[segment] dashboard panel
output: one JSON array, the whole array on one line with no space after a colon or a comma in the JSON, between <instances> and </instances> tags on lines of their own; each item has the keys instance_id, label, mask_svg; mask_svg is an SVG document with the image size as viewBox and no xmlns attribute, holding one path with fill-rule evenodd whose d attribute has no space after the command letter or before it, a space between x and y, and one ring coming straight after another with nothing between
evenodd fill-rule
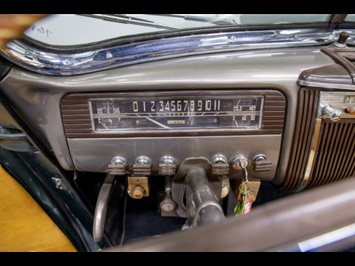
<instances>
[{"instance_id":1,"label":"dashboard panel","mask_svg":"<svg viewBox=\"0 0 355 266\"><path fill-rule=\"evenodd\" d=\"M242 31L233 36L232 32L184 36L183 40L176 36L121 45L109 42L107 46L93 45L93 51L83 51L70 57L71 49L64 53L53 47L47 58L39 52L41 44L28 47L25 62L13 63L18 53L28 43L12 42L4 56L8 61L0 85L2 100L0 108L6 115L0 119L0 128L7 138L0 143L2 148L20 153L19 157L34 164L33 169L43 170L39 176L48 181L67 201L72 209L89 218L83 222L93 245L114 246L124 239L126 231L133 234L141 227L148 231L158 228L168 220L170 230L185 230L222 222L229 216L236 216L234 207L247 193L250 204L256 202L260 185L267 183L286 193L300 192L354 177L355 173L355 91L354 48L338 42L344 37L341 33L337 42L334 37L338 32L319 30L318 38L289 42L292 31L261 31L248 31L248 38L259 38L262 32L265 40L251 44L242 38ZM159 46L161 51L150 56L138 54ZM186 48L183 44L186 38L200 43L190 52L194 44ZM32 53L41 63L26 65L31 59L27 53ZM313 32L301 28L300 36L311 36ZM144 222L163 218L151 228ZM280 40L271 40L267 36L280 34ZM131 222L125 220L131 210ZM173 45L179 44L179 50L173 50ZM236 36L240 39L241 44L235 43ZM112 194L114 203L110 205Z\"/></svg>"},{"instance_id":2,"label":"dashboard panel","mask_svg":"<svg viewBox=\"0 0 355 266\"><path fill-rule=\"evenodd\" d=\"M234 156L244 154L251 162L254 157L261 154L275 165L262 175L251 170L256 177L261 177L266 180L273 180L276 171L275 167L279 159L278 150L280 149L286 108L286 100L283 94L276 90L265 89L261 90L240 89L220 90L215 90L168 92L145 92L143 97L136 97L137 93L107 93L85 94L68 94L61 101L61 110L65 132L75 166L79 171L109 172L109 165L117 156L126 161L127 167L131 168L137 158L144 156L148 158L153 174L165 175L159 169L159 163L162 158L171 157L176 163L181 162L187 158L202 156L211 159L218 154L224 157L226 163ZM93 154L92 147L102 147L102 152L98 151ZM256 139L259 144L255 145Z\"/></svg>"},{"instance_id":3,"label":"dashboard panel","mask_svg":"<svg viewBox=\"0 0 355 266\"><path fill-rule=\"evenodd\" d=\"M51 76L42 76L38 79L38 74L29 72L24 76L20 70L16 68L12 69L11 74L2 84L3 90L21 115L27 120L35 133L47 142L48 149L53 150L55 156L62 167L67 170L72 170L76 169L68 143L68 139L79 139L94 138L96 142L101 138L107 139L128 136L142 138L142 135L157 138L167 133L163 130L144 130L140 133L132 131L94 132L90 114L89 98L97 99L123 95L134 98L157 97L168 95L181 99L181 96L188 95L199 97L208 93L214 97L218 97L235 93L244 97L262 95L265 99L262 120L259 130L236 130L235 128L199 130L186 129L182 130L170 130L164 138L173 136L188 137L197 141L193 136L198 136L202 139L207 136L231 136L235 137L250 134L257 139L265 135L278 135L284 144L279 143L279 155L273 159L274 167L278 168L278 174L267 179L273 178L276 183L280 183L285 176L294 130L297 109L298 85L297 80L301 72L305 69L310 69L332 64L334 61L316 48L272 49L266 54L262 49L251 52L228 52L215 55L206 63L206 56L198 55L188 58L178 58L108 70L102 72L85 75L63 77ZM272 91L281 96L281 106L269 106L264 92ZM111 152L104 161L100 161L100 170L106 168L113 155ZM78 100L72 111L65 100L75 96ZM260 147L268 143L261 140L250 143ZM75 113L75 108L82 112L70 117L71 112ZM271 113L276 111L275 124ZM105 152L104 149L96 149L96 152ZM13 79L18 85L13 89ZM283 158L282 162L278 162L278 157ZM268 119L267 111L271 114ZM242 152L249 153L248 149ZM214 155L209 153L208 158Z\"/></svg>"}]
</instances>

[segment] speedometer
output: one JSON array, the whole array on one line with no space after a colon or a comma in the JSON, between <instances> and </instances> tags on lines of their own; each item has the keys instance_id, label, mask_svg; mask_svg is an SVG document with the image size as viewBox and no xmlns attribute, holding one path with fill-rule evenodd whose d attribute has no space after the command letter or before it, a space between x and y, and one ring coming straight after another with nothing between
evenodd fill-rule
<instances>
[{"instance_id":1,"label":"speedometer","mask_svg":"<svg viewBox=\"0 0 355 266\"><path fill-rule=\"evenodd\" d=\"M109 133L123 131L139 131L143 130L158 131L176 130L191 131L197 131L213 129L224 130L259 130L261 127L264 96L260 95L249 95L245 96L237 95L228 95L218 96L210 95L208 96L189 96L185 97L179 96L160 97L152 96L149 97L99 98L90 99L91 118L94 131L100 133Z\"/></svg>"}]
</instances>

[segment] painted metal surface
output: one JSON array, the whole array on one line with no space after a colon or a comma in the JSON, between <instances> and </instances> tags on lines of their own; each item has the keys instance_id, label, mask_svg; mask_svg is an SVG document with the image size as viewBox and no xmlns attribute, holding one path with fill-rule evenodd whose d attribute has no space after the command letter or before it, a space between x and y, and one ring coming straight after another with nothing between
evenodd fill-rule
<instances>
[{"instance_id":1,"label":"painted metal surface","mask_svg":"<svg viewBox=\"0 0 355 266\"><path fill-rule=\"evenodd\" d=\"M64 134L59 105L60 100L66 93L81 92L102 92L107 91L144 93L144 91L177 90L200 90L202 94L204 89L255 89L274 88L280 90L287 99L287 110L285 127L283 139L284 143L292 143L298 89L297 80L300 73L305 69L318 67L335 63L332 59L322 53L319 47L309 47L307 48L290 48L219 53L212 55L200 55L191 57L170 59L114 69L84 75L67 77L53 76L46 76L29 72L25 72L15 67L1 83L1 89L22 116L32 127L40 139L48 140L48 146L54 153L62 167L67 170L75 169ZM279 172L280 178L284 175L291 146L283 145L280 158L284 160L280 164Z\"/></svg>"},{"instance_id":2,"label":"painted metal surface","mask_svg":"<svg viewBox=\"0 0 355 266\"><path fill-rule=\"evenodd\" d=\"M296 32L261 31L230 33L221 33L156 40L76 53L62 54L54 52L42 52L21 42L13 41L3 52L6 57L16 65L1 82L1 92L28 126L28 132L32 132L36 138L42 140L49 152L56 156L60 166L50 160L41 150L17 154L0 148L0 156L6 167L34 196L60 225L63 230L75 243L79 250L98 251L99 247L93 240L89 232L92 218L67 180L75 179L75 175L67 179L61 169L104 172L114 156L125 156L130 161L143 154L153 158L159 158L168 154L182 162L186 156L203 156L212 158L215 152L223 152L228 158L240 153L250 158L257 154L264 153L274 163L269 173L255 174L256 178L266 181L280 182L285 173L291 148L296 111L297 94L300 84L296 82L303 70L334 64L333 60L321 52L321 48L335 41L337 31L322 31L318 34L313 31L303 30ZM235 136L160 138L130 138L130 144L124 138L66 139L64 133L59 105L61 99L66 93L97 92L132 92L144 96L144 92L155 91L158 97L159 91L194 90L203 94L205 89L227 90L264 89L267 88L277 89L287 97L287 109L284 135L254 136ZM157 161L153 161L153 171L158 169ZM171 145L179 148L169 153ZM277 170L279 175L274 178Z\"/></svg>"}]
</instances>

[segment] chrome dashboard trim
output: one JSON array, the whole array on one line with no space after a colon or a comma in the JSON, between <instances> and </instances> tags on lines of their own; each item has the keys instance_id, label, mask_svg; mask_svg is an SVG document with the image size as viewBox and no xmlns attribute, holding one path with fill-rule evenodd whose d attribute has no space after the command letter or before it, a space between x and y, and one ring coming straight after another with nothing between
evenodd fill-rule
<instances>
[{"instance_id":1,"label":"chrome dashboard trim","mask_svg":"<svg viewBox=\"0 0 355 266\"><path fill-rule=\"evenodd\" d=\"M191 55L230 51L234 51L259 49L325 45L333 43L339 34L339 30L295 29L289 29L287 30L274 30L252 31L235 32L182 36L134 43L83 52L71 52L61 53L57 51L50 52L50 46L48 51L44 52L34 47L30 46L19 40L15 40L8 43L6 48L1 48L0 51L6 58L15 64L35 72L47 75L59 75L66 76L90 73L123 66ZM352 35L355 35L355 30L345 30Z\"/></svg>"},{"instance_id":2,"label":"chrome dashboard trim","mask_svg":"<svg viewBox=\"0 0 355 266\"><path fill-rule=\"evenodd\" d=\"M298 84L305 87L316 87L326 89L334 89L334 88L346 90L353 90L355 89L355 85L349 84L332 83L324 82L318 82L302 80L300 80L302 79L298 80ZM349 79L350 81L350 78Z\"/></svg>"},{"instance_id":3,"label":"chrome dashboard trim","mask_svg":"<svg viewBox=\"0 0 355 266\"><path fill-rule=\"evenodd\" d=\"M300 191L303 190L306 186L309 180L311 172L314 162L314 158L316 153L317 145L319 137L322 120L323 119L317 118L316 121L315 130L314 128L313 138L310 151L309 154L306 168L304 176L302 181L298 189L296 190Z\"/></svg>"}]
</instances>

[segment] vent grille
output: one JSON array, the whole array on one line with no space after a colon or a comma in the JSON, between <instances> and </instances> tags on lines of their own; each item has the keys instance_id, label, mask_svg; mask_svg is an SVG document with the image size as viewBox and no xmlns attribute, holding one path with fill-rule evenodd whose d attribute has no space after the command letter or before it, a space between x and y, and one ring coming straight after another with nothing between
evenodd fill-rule
<instances>
[{"instance_id":1,"label":"vent grille","mask_svg":"<svg viewBox=\"0 0 355 266\"><path fill-rule=\"evenodd\" d=\"M319 90L308 88L300 88L299 95L297 113L297 119L292 150L286 176L281 185L281 187L287 190L296 191L320 186L355 176L355 119L343 119L335 123L329 119L322 119L320 125L318 140L316 144L312 143L315 132L316 121L318 110ZM315 152L311 169L306 169L313 144L317 146L312 148ZM309 171L308 178L304 184L305 176L307 170Z\"/></svg>"},{"instance_id":2,"label":"vent grille","mask_svg":"<svg viewBox=\"0 0 355 266\"><path fill-rule=\"evenodd\" d=\"M333 122L329 120L324 120L321 126L319 140L313 166L311 173L309 182L305 188L310 188L320 186L324 184L335 182L339 180L355 176L355 119L345 119L337 122Z\"/></svg>"},{"instance_id":3,"label":"vent grille","mask_svg":"<svg viewBox=\"0 0 355 266\"><path fill-rule=\"evenodd\" d=\"M317 112L318 99L319 95L319 91L313 89L301 88L298 97L297 118L293 142L292 152L290 157L290 161L286 175L286 177L281 185L284 189L289 190L296 190L299 186L303 180L305 171L307 166L308 158L311 146L312 139L315 125L315 120Z\"/></svg>"},{"instance_id":4,"label":"vent grille","mask_svg":"<svg viewBox=\"0 0 355 266\"><path fill-rule=\"evenodd\" d=\"M129 135L130 137L139 136L143 133L127 133L127 135L114 133L94 133L91 123L89 101L90 99L101 98L129 97L138 95L131 93L85 93L83 94L69 94L62 98L60 107L66 136L68 138L108 138L121 137ZM264 95L264 104L262 125L260 130L250 131L226 132L219 132L218 134L230 135L233 134L243 135L250 134L256 135L269 134L282 134L283 130L286 106L286 101L283 94L275 90L240 90L232 92L238 95ZM221 91L218 90L211 92L217 95L231 94L231 91ZM171 133L170 131L169 136L178 135L189 135L190 133L183 132ZM210 135L211 131L204 133L193 133L195 135ZM154 134L146 132L145 135L153 136ZM159 92L157 97L161 96L163 93ZM206 91L206 95L210 95L211 93ZM201 92L195 92L195 94L201 94ZM184 96L184 91L180 93ZM192 95L194 92L190 92Z\"/></svg>"}]
</instances>

